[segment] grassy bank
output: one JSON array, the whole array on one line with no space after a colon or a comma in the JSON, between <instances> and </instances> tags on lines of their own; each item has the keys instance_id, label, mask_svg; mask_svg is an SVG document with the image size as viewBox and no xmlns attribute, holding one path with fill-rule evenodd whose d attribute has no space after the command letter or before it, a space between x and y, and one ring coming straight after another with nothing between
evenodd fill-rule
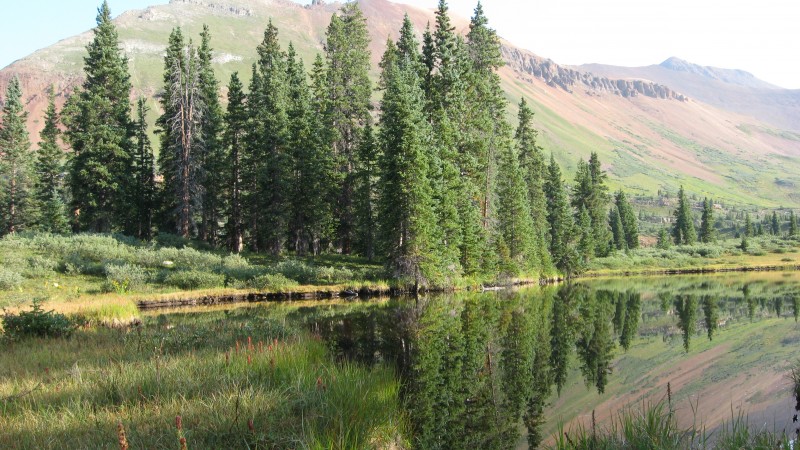
<instances>
[{"instance_id":1,"label":"grassy bank","mask_svg":"<svg viewBox=\"0 0 800 450\"><path fill-rule=\"evenodd\" d=\"M381 365L370 368L350 363L335 362L321 340L287 323L279 308L258 306L238 310L144 315L142 325L128 329L94 328L76 331L70 338L5 342L0 362L0 448L119 448L117 429L121 423L131 448L180 448L179 437L185 437L188 448L370 448L403 447L407 427L398 398L399 384L392 369ZM181 416L182 430L176 430L176 416Z\"/></svg>"},{"instance_id":2,"label":"grassy bank","mask_svg":"<svg viewBox=\"0 0 800 450\"><path fill-rule=\"evenodd\" d=\"M610 256L590 261L584 276L594 276L628 274L687 273L702 271L716 271L774 269L795 269L800 267L800 237L759 236L747 239L747 249L741 249L742 239L731 239L721 240L714 244L697 244L690 246L673 246L667 249L651 247L641 248L625 252L618 252Z\"/></svg>"}]
</instances>

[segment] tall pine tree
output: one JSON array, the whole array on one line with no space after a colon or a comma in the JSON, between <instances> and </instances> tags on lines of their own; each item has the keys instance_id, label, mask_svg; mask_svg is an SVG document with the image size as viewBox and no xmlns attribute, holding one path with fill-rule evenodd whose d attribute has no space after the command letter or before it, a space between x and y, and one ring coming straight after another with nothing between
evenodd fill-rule
<instances>
[{"instance_id":1,"label":"tall pine tree","mask_svg":"<svg viewBox=\"0 0 800 450\"><path fill-rule=\"evenodd\" d=\"M694 225L694 221L691 212L691 206L685 194L683 187L681 185L678 195L678 208L672 213L675 219L672 230L672 237L676 245L693 245L697 239L697 236Z\"/></svg>"},{"instance_id":2,"label":"tall pine tree","mask_svg":"<svg viewBox=\"0 0 800 450\"><path fill-rule=\"evenodd\" d=\"M132 227L131 231L138 237L144 239L149 239L152 235L154 214L157 206L157 187L155 181L155 171L154 158L151 144L148 134L148 128L146 117L149 110L143 97L137 101L134 139L135 145L132 161L132 182L131 191Z\"/></svg>"},{"instance_id":3,"label":"tall pine tree","mask_svg":"<svg viewBox=\"0 0 800 450\"><path fill-rule=\"evenodd\" d=\"M527 186L533 230L534 259L543 272L550 271L552 263L547 245L546 238L548 233L547 212L547 202L543 188L546 172L546 165L542 151L536 142L538 131L531 126L534 113L523 98L519 103L518 125L515 135L520 155L520 163Z\"/></svg>"},{"instance_id":4,"label":"tall pine tree","mask_svg":"<svg viewBox=\"0 0 800 450\"><path fill-rule=\"evenodd\" d=\"M344 254L349 254L352 250L355 229L354 214L354 193L357 168L357 152L361 130L370 120L370 100L372 88L369 76L370 65L369 36L364 15L356 2L347 2L338 13L333 15L326 33L327 87L325 119L325 125L333 131L332 142L337 164L339 191L336 208L338 246Z\"/></svg>"},{"instance_id":5,"label":"tall pine tree","mask_svg":"<svg viewBox=\"0 0 800 450\"><path fill-rule=\"evenodd\" d=\"M700 242L707 243L713 243L716 239L716 230L714 227L714 221L713 204L711 199L705 198L703 204L703 210L701 218L701 224L698 237Z\"/></svg>"},{"instance_id":6,"label":"tall pine tree","mask_svg":"<svg viewBox=\"0 0 800 450\"><path fill-rule=\"evenodd\" d=\"M212 244L217 245L221 232L219 225L223 219L225 204L224 188L226 179L225 154L222 144L222 136L224 117L223 110L219 97L219 83L212 68L213 52L211 45L211 35L207 25L203 25L203 29L200 35L201 41L197 51L199 94L202 99L203 113L200 119L200 134L203 145L199 160L199 169L200 182L203 186L201 200L201 214L199 238Z\"/></svg>"},{"instance_id":7,"label":"tall pine tree","mask_svg":"<svg viewBox=\"0 0 800 450\"><path fill-rule=\"evenodd\" d=\"M12 233L23 230L33 223L35 219L34 205L34 186L35 182L33 168L34 154L30 149L30 143L28 133L25 126L27 115L23 108L21 91L18 78L13 77L8 85L0 119L0 189L0 214L2 233Z\"/></svg>"},{"instance_id":8,"label":"tall pine tree","mask_svg":"<svg viewBox=\"0 0 800 450\"><path fill-rule=\"evenodd\" d=\"M409 60L391 67L391 72L386 76L387 88L381 103L381 120L380 144L382 148L379 213L381 250L386 259L387 266L393 277L412 283L418 288L438 281L440 270L436 249L438 237L433 195L429 173L432 148L430 127L423 114L424 96L420 86L419 77Z\"/></svg>"},{"instance_id":9,"label":"tall pine tree","mask_svg":"<svg viewBox=\"0 0 800 450\"><path fill-rule=\"evenodd\" d=\"M52 86L49 92L48 106L45 115L45 125L40 135L40 141L35 164L36 182L35 194L38 212L37 224L40 230L53 233L65 233L69 231L69 222L66 211L64 178L65 172L65 154L58 142L61 133L58 127L59 119L55 103L55 94Z\"/></svg>"},{"instance_id":10,"label":"tall pine tree","mask_svg":"<svg viewBox=\"0 0 800 450\"><path fill-rule=\"evenodd\" d=\"M244 186L243 181L244 171L243 167L244 156L246 152L246 139L248 127L248 111L245 103L246 99L238 73L234 72L231 76L228 86L228 101L223 139L223 146L225 150L226 160L225 166L227 179L225 193L228 200L226 214L227 218L226 229L229 249L236 253L242 252L244 245L244 222L245 214L243 208Z\"/></svg>"},{"instance_id":11,"label":"tall pine tree","mask_svg":"<svg viewBox=\"0 0 800 450\"><path fill-rule=\"evenodd\" d=\"M289 136L287 144L289 156L292 165L290 202L291 216L289 221L290 247L298 254L318 254L321 249L321 242L332 225L332 209L329 199L335 187L333 178L334 164L331 147L326 143L322 122L314 110L310 89L302 61L296 55L293 47L290 43L287 58Z\"/></svg>"},{"instance_id":12,"label":"tall pine tree","mask_svg":"<svg viewBox=\"0 0 800 450\"><path fill-rule=\"evenodd\" d=\"M639 247L638 230L638 220L632 206L624 192L620 189L614 196L614 203L620 217L625 238L626 246L629 249L635 249Z\"/></svg>"},{"instance_id":13,"label":"tall pine tree","mask_svg":"<svg viewBox=\"0 0 800 450\"><path fill-rule=\"evenodd\" d=\"M85 82L70 97L63 111L63 121L66 128L66 139L72 149L72 155L69 167L69 185L72 196L71 208L76 220L78 229L105 232L124 229L129 213L126 198L130 180L130 165L133 130L130 102L131 85L127 59L120 50L117 30L112 22L108 4L105 0L98 12L93 41L87 47L88 55L84 60Z\"/></svg>"},{"instance_id":14,"label":"tall pine tree","mask_svg":"<svg viewBox=\"0 0 800 450\"><path fill-rule=\"evenodd\" d=\"M281 254L288 238L289 204L289 187L292 163L287 144L289 133L287 67L286 55L281 49L278 40L278 30L270 21L265 31L263 40L257 49L258 61L254 67L248 102L251 124L251 133L246 164L249 195L246 200L252 236L252 245L255 250L265 250L273 254Z\"/></svg>"},{"instance_id":15,"label":"tall pine tree","mask_svg":"<svg viewBox=\"0 0 800 450\"><path fill-rule=\"evenodd\" d=\"M498 181L497 224L498 237L507 249L509 261L503 264L513 272L508 275L516 275L521 272L535 271L538 277L541 270L536 252L536 244L527 186L525 182L520 164L516 146L509 142L501 148L499 170L502 175Z\"/></svg>"},{"instance_id":16,"label":"tall pine tree","mask_svg":"<svg viewBox=\"0 0 800 450\"><path fill-rule=\"evenodd\" d=\"M573 215L567 194L561 178L561 171L554 158L551 154L544 190L547 198L547 217L550 229L549 238L549 248L556 268L566 275L569 276L576 272L579 264L577 251L575 247L575 236Z\"/></svg>"}]
</instances>

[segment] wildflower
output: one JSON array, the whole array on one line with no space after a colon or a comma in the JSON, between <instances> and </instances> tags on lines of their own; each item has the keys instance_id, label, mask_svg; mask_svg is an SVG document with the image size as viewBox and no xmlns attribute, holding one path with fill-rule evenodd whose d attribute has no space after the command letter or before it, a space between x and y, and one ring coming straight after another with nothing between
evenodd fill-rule
<instances>
[{"instance_id":1,"label":"wildflower","mask_svg":"<svg viewBox=\"0 0 800 450\"><path fill-rule=\"evenodd\" d=\"M120 450L129 450L129 445L126 437L125 430L121 421L118 422L117 431L118 439Z\"/></svg>"},{"instance_id":2,"label":"wildflower","mask_svg":"<svg viewBox=\"0 0 800 450\"><path fill-rule=\"evenodd\" d=\"M252 434L253 433L255 432L254 424L252 419L249 419L248 422L248 428Z\"/></svg>"}]
</instances>

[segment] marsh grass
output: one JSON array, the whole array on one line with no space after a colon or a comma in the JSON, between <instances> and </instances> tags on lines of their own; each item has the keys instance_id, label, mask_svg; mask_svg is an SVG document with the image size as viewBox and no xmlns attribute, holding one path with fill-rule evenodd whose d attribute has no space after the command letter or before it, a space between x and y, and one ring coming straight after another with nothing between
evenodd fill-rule
<instances>
[{"instance_id":1,"label":"marsh grass","mask_svg":"<svg viewBox=\"0 0 800 450\"><path fill-rule=\"evenodd\" d=\"M654 403L643 404L638 408L627 408L621 411L606 428L600 428L593 423L588 427L582 424L570 429L565 429L563 423L559 424L559 432L554 438L554 443L550 448L554 450L741 450L771 449L792 450L792 444L788 436L782 431L767 429L755 429L750 426L746 416L741 412L735 414L731 409L731 419L725 422L712 433L696 420L697 404L692 405L695 420L692 426L680 427L670 401L666 398Z\"/></svg>"},{"instance_id":2,"label":"marsh grass","mask_svg":"<svg viewBox=\"0 0 800 450\"><path fill-rule=\"evenodd\" d=\"M394 445L402 446L407 427L398 398L399 384L392 369L385 366L366 367L351 363L335 363L322 341L271 316L268 307L233 311L147 316L141 325L125 329L95 328L76 332L70 339L32 339L10 344L0 356L0 448L119 448L118 428L121 423L130 448L179 448L175 426L176 415L182 417L182 433L188 448L384 448Z\"/></svg>"}]
</instances>

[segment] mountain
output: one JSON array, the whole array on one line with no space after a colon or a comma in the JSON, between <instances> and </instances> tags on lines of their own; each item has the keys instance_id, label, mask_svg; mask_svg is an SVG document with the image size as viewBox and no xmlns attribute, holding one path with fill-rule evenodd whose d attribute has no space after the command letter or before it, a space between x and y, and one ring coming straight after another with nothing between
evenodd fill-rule
<instances>
[{"instance_id":1,"label":"mountain","mask_svg":"<svg viewBox=\"0 0 800 450\"><path fill-rule=\"evenodd\" d=\"M799 121L780 123L704 99L703 86L711 96L732 97L731 90L784 92L745 75L710 70L714 79L692 65L672 62L674 69L660 68L673 77L647 77L564 66L503 41L503 55L507 64L499 71L509 102L509 119L515 123L517 102L524 95L536 112L534 121L546 152L552 152L570 174L579 158L587 158L591 151L597 151L614 187L624 187L633 194L654 195L658 190L675 193L682 183L689 193L731 203L767 206L800 206L800 133L796 128ZM157 114L156 95L161 84L163 52L171 29L180 24L186 36L197 36L204 22L210 26L215 54L215 70L224 86L232 72L239 71L246 84L267 20L277 25L284 46L291 40L308 66L323 47L326 26L339 5L319 2L304 7L286 0L173 0L168 4L123 13L116 19L122 46L129 57L135 96L147 96L152 108L152 122ZM55 84L60 103L82 79L82 60L92 32L86 32L42 49L0 70L0 89L4 89L11 76L20 76L30 114L29 129L37 137L46 103L46 88ZM368 22L375 79L387 36L395 38L404 13L408 12L419 33L433 20L433 12L382 0L358 0ZM784 111L761 101L759 108L780 118ZM458 31L466 31L467 19L453 18ZM683 77L694 82L678 83Z\"/></svg>"},{"instance_id":2,"label":"mountain","mask_svg":"<svg viewBox=\"0 0 800 450\"><path fill-rule=\"evenodd\" d=\"M724 69L694 64L672 56L660 64L642 67L622 67L597 64L580 65L577 70L602 76L632 80L646 80L670 86L696 99L713 106L753 117L773 126L799 132L800 128L800 90L784 89L758 79L748 72L734 69Z\"/></svg>"}]
</instances>

